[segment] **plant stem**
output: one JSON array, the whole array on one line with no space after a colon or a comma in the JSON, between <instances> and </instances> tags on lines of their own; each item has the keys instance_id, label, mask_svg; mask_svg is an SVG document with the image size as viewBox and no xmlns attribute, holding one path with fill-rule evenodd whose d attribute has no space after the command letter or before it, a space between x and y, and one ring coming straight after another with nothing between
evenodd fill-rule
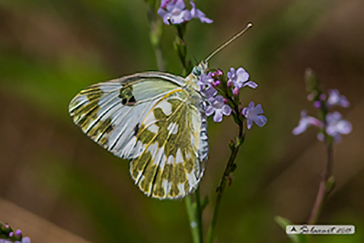
<instances>
[{"instance_id":1,"label":"plant stem","mask_svg":"<svg viewBox=\"0 0 364 243\"><path fill-rule=\"evenodd\" d=\"M162 26L163 24L161 18L158 18L154 5L150 5L150 7L148 13L148 18L150 25L150 40L154 50L156 58L158 69L161 71L165 71L166 69L164 60L161 49L160 43L162 32Z\"/></svg>"},{"instance_id":2,"label":"plant stem","mask_svg":"<svg viewBox=\"0 0 364 243\"><path fill-rule=\"evenodd\" d=\"M190 195L189 195L185 197L185 201L188 215L190 223L191 230L193 241L194 243L202 243L202 241L200 242L200 235L199 231L198 224L196 221L196 216L195 212Z\"/></svg>"},{"instance_id":3,"label":"plant stem","mask_svg":"<svg viewBox=\"0 0 364 243\"><path fill-rule=\"evenodd\" d=\"M195 196L196 210L196 217L198 226L199 238L200 242L202 243L203 241L203 232L202 215L202 210L201 205L200 194L199 187L198 187L195 192Z\"/></svg>"},{"instance_id":4,"label":"plant stem","mask_svg":"<svg viewBox=\"0 0 364 243\"><path fill-rule=\"evenodd\" d=\"M330 193L331 189L327 187L329 178L331 177L333 164L333 149L332 144L331 142L327 142L327 161L321 179L318 193L308 221L308 224L311 225L315 224L318 217L321 211L324 202L329 193Z\"/></svg>"},{"instance_id":5,"label":"plant stem","mask_svg":"<svg viewBox=\"0 0 364 243\"><path fill-rule=\"evenodd\" d=\"M244 141L244 126L243 121L239 113L239 109L237 104L231 100L233 102L235 114L233 114L235 119L234 120L238 122L239 127L239 131L235 141L230 147L231 153L227 164L220 182L219 186L216 190L218 194L217 195L212 221L209 229L206 242L208 243L212 243L214 239L216 226L218 217L219 210L221 203L222 197L227 186L227 179L230 174L235 170L236 166L234 162L239 151L240 147Z\"/></svg>"}]
</instances>

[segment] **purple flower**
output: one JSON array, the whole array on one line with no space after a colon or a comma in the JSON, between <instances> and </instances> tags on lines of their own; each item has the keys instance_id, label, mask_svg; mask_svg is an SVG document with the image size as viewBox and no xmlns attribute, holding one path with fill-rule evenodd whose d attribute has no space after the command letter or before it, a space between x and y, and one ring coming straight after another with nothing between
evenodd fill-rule
<instances>
[{"instance_id":1,"label":"purple flower","mask_svg":"<svg viewBox=\"0 0 364 243\"><path fill-rule=\"evenodd\" d=\"M31 243L31 241L29 237L23 237L21 243Z\"/></svg>"},{"instance_id":2,"label":"purple flower","mask_svg":"<svg viewBox=\"0 0 364 243\"><path fill-rule=\"evenodd\" d=\"M227 86L229 87L233 85L234 85L234 88L233 93L235 96L238 95L239 91L239 89L246 86L250 87L254 89L258 86L255 82L251 81L248 81L249 77L249 74L242 68L241 67L236 70L232 67L231 67L229 72L227 74L228 79Z\"/></svg>"},{"instance_id":3,"label":"purple flower","mask_svg":"<svg viewBox=\"0 0 364 243\"><path fill-rule=\"evenodd\" d=\"M245 107L242 111L242 115L243 115L246 117L247 121L247 128L250 129L253 124L253 120L259 127L263 127L266 124L267 120L267 119L264 115L260 115L263 113L263 110L260 104L259 103L256 107L254 103L255 102L250 102L249 107Z\"/></svg>"},{"instance_id":4,"label":"purple flower","mask_svg":"<svg viewBox=\"0 0 364 243\"><path fill-rule=\"evenodd\" d=\"M196 18L201 19L199 20L203 23L211 23L214 21L210 19L204 16L206 15L201 11L198 9L196 9L195 4L192 2L189 3L193 6L192 7L191 14L192 18Z\"/></svg>"},{"instance_id":5,"label":"purple flower","mask_svg":"<svg viewBox=\"0 0 364 243\"><path fill-rule=\"evenodd\" d=\"M208 99L209 105L206 107L205 112L207 116L210 116L215 113L214 117L213 118L214 122L221 122L223 117L223 115L228 116L230 115L232 110L231 109L229 106L224 103L224 98L220 95L215 96L217 97L211 97Z\"/></svg>"},{"instance_id":6,"label":"purple flower","mask_svg":"<svg viewBox=\"0 0 364 243\"><path fill-rule=\"evenodd\" d=\"M327 104L331 106L336 105L344 107L349 107L350 105L350 104L346 97L342 95L340 95L338 90L336 89L331 89L333 90L329 90L329 98L328 96Z\"/></svg>"},{"instance_id":7,"label":"purple flower","mask_svg":"<svg viewBox=\"0 0 364 243\"><path fill-rule=\"evenodd\" d=\"M201 75L199 80L197 81L197 85L199 85L201 90L206 96L208 98L212 97L217 94L217 92L215 88L214 89L215 83L211 73Z\"/></svg>"},{"instance_id":8,"label":"purple flower","mask_svg":"<svg viewBox=\"0 0 364 243\"><path fill-rule=\"evenodd\" d=\"M296 135L303 133L308 127L312 125L317 127L321 127L322 125L321 121L313 117L309 116L307 116L307 112L306 110L302 110L301 113L301 118L297 127L294 128L292 132L295 136Z\"/></svg>"},{"instance_id":9,"label":"purple flower","mask_svg":"<svg viewBox=\"0 0 364 243\"><path fill-rule=\"evenodd\" d=\"M316 108L320 108L321 106L321 101L315 101L314 104L315 109Z\"/></svg>"},{"instance_id":10,"label":"purple flower","mask_svg":"<svg viewBox=\"0 0 364 243\"><path fill-rule=\"evenodd\" d=\"M339 142L341 139L341 134L348 134L351 132L352 128L351 124L347 121L342 119L342 115L338 112L335 112L327 114L326 119L327 124L326 131L327 134L333 137L335 142Z\"/></svg>"},{"instance_id":11,"label":"purple flower","mask_svg":"<svg viewBox=\"0 0 364 243\"><path fill-rule=\"evenodd\" d=\"M22 238L22 231L18 229L15 233L15 236L18 238Z\"/></svg>"},{"instance_id":12,"label":"purple flower","mask_svg":"<svg viewBox=\"0 0 364 243\"><path fill-rule=\"evenodd\" d=\"M163 18L164 23L168 25L170 24L168 20L169 18L171 22L173 24L178 24L191 20L192 16L191 17L191 12L185 9L185 5L183 1L183 0L166 0L162 1L161 6L158 10L158 14Z\"/></svg>"}]
</instances>

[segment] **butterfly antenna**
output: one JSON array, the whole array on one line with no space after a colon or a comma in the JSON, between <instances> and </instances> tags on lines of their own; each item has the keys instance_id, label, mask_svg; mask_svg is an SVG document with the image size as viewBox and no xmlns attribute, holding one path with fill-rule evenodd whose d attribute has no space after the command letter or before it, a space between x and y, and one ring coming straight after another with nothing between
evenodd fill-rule
<instances>
[{"instance_id":1,"label":"butterfly antenna","mask_svg":"<svg viewBox=\"0 0 364 243\"><path fill-rule=\"evenodd\" d=\"M232 37L227 41L224 43L209 55L205 60L205 62L207 62L215 55L230 44L242 35L249 29L252 27L252 23L248 23L247 26Z\"/></svg>"}]
</instances>

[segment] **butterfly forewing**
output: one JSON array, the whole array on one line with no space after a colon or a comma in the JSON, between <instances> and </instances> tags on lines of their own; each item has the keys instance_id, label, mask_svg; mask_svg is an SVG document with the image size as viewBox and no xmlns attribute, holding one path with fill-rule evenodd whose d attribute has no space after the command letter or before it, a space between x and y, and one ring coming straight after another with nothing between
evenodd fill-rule
<instances>
[{"instance_id":1,"label":"butterfly forewing","mask_svg":"<svg viewBox=\"0 0 364 243\"><path fill-rule=\"evenodd\" d=\"M155 198L168 199L180 198L194 190L201 178L204 170L204 162L207 158L208 148L206 125L206 121L202 106L203 98L199 93L187 85L182 77L166 73L154 72L147 72L128 76L106 82L93 85L80 92L71 102L69 106L69 111L75 123L93 140L119 157L131 160L130 171L135 182L144 193Z\"/></svg>"},{"instance_id":2,"label":"butterfly forewing","mask_svg":"<svg viewBox=\"0 0 364 243\"><path fill-rule=\"evenodd\" d=\"M151 73L144 73L133 75L110 81L93 85L80 92L71 102L69 106L69 110L74 121L85 133L102 146L122 158L130 159L136 156L134 147L135 143L135 125L142 119L157 100L170 91L179 88L180 85L171 81L172 75L167 75L157 72Z\"/></svg>"}]
</instances>

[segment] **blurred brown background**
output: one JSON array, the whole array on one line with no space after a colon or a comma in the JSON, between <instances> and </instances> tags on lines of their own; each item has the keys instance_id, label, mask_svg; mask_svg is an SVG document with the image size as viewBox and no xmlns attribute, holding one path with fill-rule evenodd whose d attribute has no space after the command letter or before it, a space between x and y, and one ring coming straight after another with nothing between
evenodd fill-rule
<instances>
[{"instance_id":1,"label":"blurred brown background","mask_svg":"<svg viewBox=\"0 0 364 243\"><path fill-rule=\"evenodd\" d=\"M118 159L87 138L72 122L67 110L69 101L80 90L93 83L140 71L157 69L154 53L149 40L149 28L146 15L147 7L144 1L111 0L107 1L63 0L0 0L0 220L20 229L35 242L191 242L184 201L159 201L145 197L131 181L128 169L128 162ZM217 242L289 242L283 231L272 219L278 214L298 224L306 222L318 189L319 177L325 158L325 146L316 140L316 132L313 128L298 136L293 136L291 131L298 123L301 109L307 109L311 116L316 112L307 100L303 77L304 71L308 66L315 70L324 88L337 88L352 102L349 109L338 109L353 126L353 131L334 147L334 175L338 184L324 207L319 224L355 224L358 232L353 236L331 236L311 237L312 242L334 243L339 242L364 243L364 130L362 125L364 118L364 14L364 0L311 0L239 1L197 0L196 5L215 21L212 25L202 24L196 19L189 24L186 38L188 46L197 57L203 59L215 48L250 21L255 25L247 34L210 61L210 67L227 69L231 66L246 68L259 87L256 91L244 90L240 96L246 104L251 100L262 105L269 122L264 128L252 127L238 158L238 165L233 183L224 196L218 224ZM218 183L229 154L228 143L236 134L236 127L230 117L221 124L209 124L211 151L201 189L203 196L208 195L213 203L215 196L214 190ZM171 28L164 26L162 49L170 72L179 74L181 69L172 47L174 34ZM210 204L205 211L203 220L207 230L212 214L212 208Z\"/></svg>"}]
</instances>

